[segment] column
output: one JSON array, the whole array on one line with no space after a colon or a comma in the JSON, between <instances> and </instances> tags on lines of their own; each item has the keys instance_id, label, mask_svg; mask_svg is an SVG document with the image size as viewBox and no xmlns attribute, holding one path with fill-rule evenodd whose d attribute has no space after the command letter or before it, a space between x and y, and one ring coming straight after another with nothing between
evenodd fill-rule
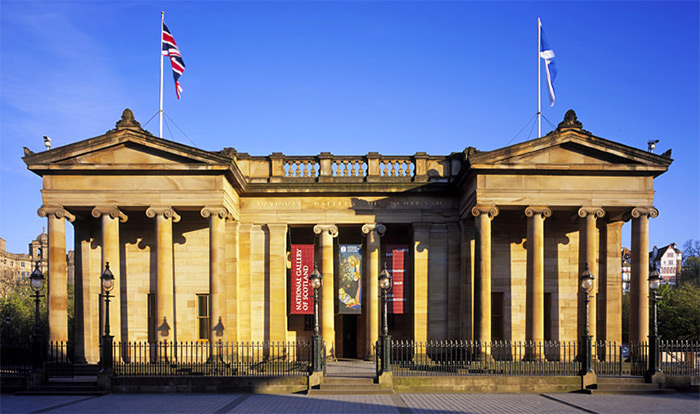
<instances>
[{"instance_id":1,"label":"column","mask_svg":"<svg viewBox=\"0 0 700 414\"><path fill-rule=\"evenodd\" d=\"M475 255L475 229L473 220L462 219L460 222L461 234L461 249L460 253L461 257L460 282L460 315L461 319L460 326L460 339L465 339L470 340L474 339L473 333L474 317L474 275L475 263L474 259Z\"/></svg>"},{"instance_id":2,"label":"column","mask_svg":"<svg viewBox=\"0 0 700 414\"><path fill-rule=\"evenodd\" d=\"M527 305L526 315L527 329L526 339L538 342L544 341L544 222L545 218L550 217L552 213L548 207L536 206L537 207L530 206L525 209L525 214L527 217L527 282L528 284L526 301Z\"/></svg>"},{"instance_id":3,"label":"column","mask_svg":"<svg viewBox=\"0 0 700 414\"><path fill-rule=\"evenodd\" d=\"M482 342L491 342L491 221L499 212L498 208L494 206L476 206L472 208L472 214L475 218L476 230L476 249L477 261L475 265L475 282L476 292L474 296L477 301L478 308L475 306L477 316L475 319L475 339Z\"/></svg>"},{"instance_id":4,"label":"column","mask_svg":"<svg viewBox=\"0 0 700 414\"><path fill-rule=\"evenodd\" d=\"M240 328L241 296L243 293L241 289L241 280L239 268L240 264L239 243L239 234L240 222L236 220L232 220L226 223L226 261L227 289L226 310L228 327L225 333L224 340L230 342L238 342L240 337Z\"/></svg>"},{"instance_id":5,"label":"column","mask_svg":"<svg viewBox=\"0 0 700 414\"><path fill-rule=\"evenodd\" d=\"M630 294L629 337L630 342L643 342L648 340L649 318L648 283L649 269L648 247L649 241L649 218L654 218L658 216L658 210L653 207L637 207L632 210L630 214L632 218L632 233Z\"/></svg>"},{"instance_id":6,"label":"column","mask_svg":"<svg viewBox=\"0 0 700 414\"><path fill-rule=\"evenodd\" d=\"M39 217L48 217L48 246L49 250L48 263L47 287L49 330L49 342L60 341L65 343L68 339L68 326L67 307L68 303L67 286L66 250L65 229L65 218L72 222L76 217L62 207L42 206L38 211Z\"/></svg>"},{"instance_id":7,"label":"column","mask_svg":"<svg viewBox=\"0 0 700 414\"><path fill-rule=\"evenodd\" d=\"M96 218L101 218L102 230L102 264L99 275L101 275L107 262L110 264L110 270L114 276L114 285L111 295L114 295L110 300L110 333L114 338L115 344L121 340L121 301L122 295L121 288L120 257L120 247L119 222L123 223L127 221L128 217L115 206L101 206L95 207L92 211L92 216ZM101 332L104 327L104 325L100 327ZM103 316L99 320L104 320Z\"/></svg>"},{"instance_id":8,"label":"column","mask_svg":"<svg viewBox=\"0 0 700 414\"><path fill-rule=\"evenodd\" d=\"M448 304L447 308L448 328L447 339L460 339L460 324L462 313L460 308L461 298L461 286L460 282L461 256L460 248L461 242L461 234L458 223L454 222L447 224L448 238L448 254L447 258L448 266Z\"/></svg>"},{"instance_id":9,"label":"column","mask_svg":"<svg viewBox=\"0 0 700 414\"><path fill-rule=\"evenodd\" d=\"M622 298L621 273L622 269L621 246L621 237L622 221L607 222L602 228L600 254L601 270L598 299L600 318L601 323L598 327L598 338L607 341L613 341L619 344L622 342L622 329L620 316L622 311Z\"/></svg>"},{"instance_id":10,"label":"column","mask_svg":"<svg viewBox=\"0 0 700 414\"><path fill-rule=\"evenodd\" d=\"M578 277L582 274L585 268L587 262L590 270L594 277L593 286L589 295L590 300L589 305L589 333L592 337L592 343L595 344L597 327L596 310L596 303L597 288L599 281L599 267L597 261L597 248L596 244L597 236L596 218L601 218L605 215L605 211L601 208L593 207L583 207L578 210L578 216L582 219L579 234L579 262ZM579 286L579 337L583 336L585 328L584 323L585 301Z\"/></svg>"},{"instance_id":11,"label":"column","mask_svg":"<svg viewBox=\"0 0 700 414\"><path fill-rule=\"evenodd\" d=\"M287 224L282 224L276 223L267 225L270 237L270 244L268 261L269 265L269 302L268 302L270 318L269 327L269 337L272 342L286 341L287 327L287 317L288 309L286 308L287 298L287 278L286 255L287 247L286 243L287 237Z\"/></svg>"},{"instance_id":12,"label":"column","mask_svg":"<svg viewBox=\"0 0 700 414\"><path fill-rule=\"evenodd\" d=\"M320 235L321 265L320 271L323 277L323 285L322 285L320 309L321 317L321 334L327 347L327 355L335 358L335 342L334 309L335 290L334 279L334 257L333 238L337 238L338 230L337 226L333 224L323 225L319 224L314 227L314 233Z\"/></svg>"},{"instance_id":13,"label":"column","mask_svg":"<svg viewBox=\"0 0 700 414\"><path fill-rule=\"evenodd\" d=\"M413 338L415 342L425 342L428 338L428 270L429 242L431 223L413 223L413 232L414 274L414 333Z\"/></svg>"},{"instance_id":14,"label":"column","mask_svg":"<svg viewBox=\"0 0 700 414\"><path fill-rule=\"evenodd\" d=\"M362 232L366 235L367 263L368 275L365 279L365 285L367 286L368 298L366 307L367 329L365 337L365 343L366 357L370 359L373 357L373 345L378 341L379 329L379 295L378 280L380 269L382 265L380 258L381 256L381 244L380 237L384 235L386 228L383 224L375 223L362 225Z\"/></svg>"},{"instance_id":15,"label":"column","mask_svg":"<svg viewBox=\"0 0 700 414\"><path fill-rule=\"evenodd\" d=\"M93 327L93 321L97 318L92 317L91 311L98 308L97 297L92 294L92 288L99 281L89 278L90 238L89 233L89 225L86 219L73 222L74 230L74 244L75 306L74 310L75 314L74 351L74 363L94 363L99 360L98 349L99 340L97 336L98 331L97 326Z\"/></svg>"},{"instance_id":16,"label":"column","mask_svg":"<svg viewBox=\"0 0 700 414\"><path fill-rule=\"evenodd\" d=\"M156 336L156 342L173 341L175 324L174 311L174 276L172 230L172 222L180 222L180 216L170 207L151 207L146 210L147 217L156 219L155 233L156 249L156 324L157 327Z\"/></svg>"},{"instance_id":17,"label":"column","mask_svg":"<svg viewBox=\"0 0 700 414\"><path fill-rule=\"evenodd\" d=\"M237 315L239 326L239 337L241 341L250 341L252 337L251 306L251 234L252 224L248 223L241 223L239 229L239 261L238 266L239 272L238 276L239 298L239 304L238 308L240 313Z\"/></svg>"},{"instance_id":18,"label":"column","mask_svg":"<svg viewBox=\"0 0 700 414\"><path fill-rule=\"evenodd\" d=\"M226 265L225 242L225 219L230 216L229 210L222 206L205 206L200 212L201 216L205 218L209 218L209 282L210 286L209 293L210 343L212 344L221 339L226 325L225 314L225 307L223 301L225 298L225 273Z\"/></svg>"}]
</instances>

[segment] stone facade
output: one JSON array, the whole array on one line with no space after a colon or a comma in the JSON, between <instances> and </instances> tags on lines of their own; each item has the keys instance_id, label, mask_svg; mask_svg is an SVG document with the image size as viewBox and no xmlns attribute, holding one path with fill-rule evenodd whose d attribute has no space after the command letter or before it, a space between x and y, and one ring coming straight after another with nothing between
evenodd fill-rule
<instances>
[{"instance_id":1,"label":"stone facade","mask_svg":"<svg viewBox=\"0 0 700 414\"><path fill-rule=\"evenodd\" d=\"M406 312L390 317L390 333L394 338L421 341L437 339L577 340L583 333L583 298L577 283L587 262L596 279L590 310L592 335L598 339L621 341L621 225L632 219L631 280L631 340L647 338L648 221L659 214L653 206L653 179L668 169L671 159L602 139L583 129L572 110L558 128L542 138L483 153L472 148L444 156L427 155L389 156L373 153L357 156L335 156L327 152L312 156L253 156L228 148L214 153L159 139L142 129L128 109L114 128L101 136L23 157L30 170L43 177L43 204L38 213L48 217L51 275L66 273L65 266L51 257L65 257L64 223L67 218L75 227L77 355L92 363L98 359L98 336L101 330L100 276L106 261L117 278L109 321L116 341L178 340L277 341L308 339L312 333L305 316L290 314L290 244L315 244L315 258L323 278L320 305L320 329L329 352L341 357L369 357L377 337L379 302L376 285L387 245L400 244L408 247L405 277ZM362 244L362 306L359 314L341 316L337 310L338 245ZM65 298L60 287L51 288L49 316L52 340L65 340Z\"/></svg>"}]
</instances>

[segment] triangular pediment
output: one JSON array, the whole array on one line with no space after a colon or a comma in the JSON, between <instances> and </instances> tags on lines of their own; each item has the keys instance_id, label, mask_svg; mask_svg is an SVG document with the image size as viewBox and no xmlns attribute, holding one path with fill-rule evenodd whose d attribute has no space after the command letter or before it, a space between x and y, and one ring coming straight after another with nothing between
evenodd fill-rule
<instances>
[{"instance_id":1,"label":"triangular pediment","mask_svg":"<svg viewBox=\"0 0 700 414\"><path fill-rule=\"evenodd\" d=\"M530 169L535 170L547 169L552 170L589 170L644 170L655 171L654 176L666 170L672 161L670 158L658 155L594 136L590 133L579 131L554 132L541 138L492 151L476 153L469 156L469 161L472 168L477 169L491 169L514 168L524 170Z\"/></svg>"},{"instance_id":2,"label":"triangular pediment","mask_svg":"<svg viewBox=\"0 0 700 414\"><path fill-rule=\"evenodd\" d=\"M204 163L201 159L185 156L167 151L161 148L156 148L127 140L110 146L100 148L81 154L72 156L57 162L57 164L91 164L95 165L136 164L181 164Z\"/></svg>"},{"instance_id":3,"label":"triangular pediment","mask_svg":"<svg viewBox=\"0 0 700 414\"><path fill-rule=\"evenodd\" d=\"M640 160L613 153L607 152L595 147L589 146L576 142L569 141L557 145L549 146L513 154L498 160L496 163L503 164L551 164L562 165L566 164L570 165L585 164L589 165L594 164L602 165L621 164L641 164Z\"/></svg>"},{"instance_id":4,"label":"triangular pediment","mask_svg":"<svg viewBox=\"0 0 700 414\"><path fill-rule=\"evenodd\" d=\"M160 165L165 167L206 165L219 166L230 164L230 158L217 153L202 150L156 137L141 127L139 123L135 120L131 111L127 108L113 129L103 135L39 153L34 153L25 148L25 155L24 159L30 169L37 171L41 170L50 165L59 168L71 166L101 166L105 168L139 168L139 166Z\"/></svg>"}]
</instances>

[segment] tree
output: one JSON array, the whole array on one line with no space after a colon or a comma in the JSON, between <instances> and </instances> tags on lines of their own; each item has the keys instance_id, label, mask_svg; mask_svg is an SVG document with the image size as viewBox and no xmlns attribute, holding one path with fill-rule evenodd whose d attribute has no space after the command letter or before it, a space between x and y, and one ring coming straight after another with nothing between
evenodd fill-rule
<instances>
[{"instance_id":1,"label":"tree","mask_svg":"<svg viewBox=\"0 0 700 414\"><path fill-rule=\"evenodd\" d=\"M629 343L629 325L630 303L630 292L623 292L622 301L622 343Z\"/></svg>"},{"instance_id":2,"label":"tree","mask_svg":"<svg viewBox=\"0 0 700 414\"><path fill-rule=\"evenodd\" d=\"M668 285L662 285L656 293L661 297L658 303L658 313L659 333L662 339L667 340L687 340L700 338L700 285L687 283L676 288L672 288Z\"/></svg>"},{"instance_id":3,"label":"tree","mask_svg":"<svg viewBox=\"0 0 700 414\"><path fill-rule=\"evenodd\" d=\"M1 341L3 348L11 347L22 349L27 352L31 352L32 337L34 333L35 319L35 299L29 296L34 293L31 289L28 283L24 283L16 285L14 290L5 292L6 294L0 298L0 321L3 325L1 330L2 334ZM48 331L47 309L46 304L46 297L42 297L39 308L40 312L39 319L40 337L45 338ZM41 293L46 294L45 288Z\"/></svg>"},{"instance_id":4,"label":"tree","mask_svg":"<svg viewBox=\"0 0 700 414\"><path fill-rule=\"evenodd\" d=\"M700 240L688 239L683 246L683 257L680 284L682 285L690 283L700 287Z\"/></svg>"}]
</instances>

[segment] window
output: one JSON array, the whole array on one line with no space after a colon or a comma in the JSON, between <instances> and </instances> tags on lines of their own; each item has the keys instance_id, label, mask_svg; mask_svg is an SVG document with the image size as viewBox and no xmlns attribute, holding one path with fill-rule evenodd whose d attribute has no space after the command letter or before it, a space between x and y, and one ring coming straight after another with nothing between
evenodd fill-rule
<instances>
[{"instance_id":1,"label":"window","mask_svg":"<svg viewBox=\"0 0 700 414\"><path fill-rule=\"evenodd\" d=\"M209 321L209 295L205 294L199 294L196 296L197 326L197 339L200 341L207 341L210 339L209 332L210 334Z\"/></svg>"},{"instance_id":2,"label":"window","mask_svg":"<svg viewBox=\"0 0 700 414\"><path fill-rule=\"evenodd\" d=\"M21 267L24 268L25 266L25 262L21 262Z\"/></svg>"},{"instance_id":3,"label":"window","mask_svg":"<svg viewBox=\"0 0 700 414\"><path fill-rule=\"evenodd\" d=\"M157 341L156 336L157 329L156 310L156 298L154 293L148 293L147 296L147 309L148 321L147 319L148 340L151 344Z\"/></svg>"}]
</instances>

